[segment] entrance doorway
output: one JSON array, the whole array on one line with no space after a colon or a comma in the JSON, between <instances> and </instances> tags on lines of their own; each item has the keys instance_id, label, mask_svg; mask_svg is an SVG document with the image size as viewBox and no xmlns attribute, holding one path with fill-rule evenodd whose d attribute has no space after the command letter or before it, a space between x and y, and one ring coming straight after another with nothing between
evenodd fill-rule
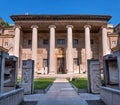
<instances>
[{"instance_id":1,"label":"entrance doorway","mask_svg":"<svg viewBox=\"0 0 120 105\"><path fill-rule=\"evenodd\" d=\"M57 58L57 73L60 74L64 74L65 73L64 66L64 58Z\"/></svg>"}]
</instances>

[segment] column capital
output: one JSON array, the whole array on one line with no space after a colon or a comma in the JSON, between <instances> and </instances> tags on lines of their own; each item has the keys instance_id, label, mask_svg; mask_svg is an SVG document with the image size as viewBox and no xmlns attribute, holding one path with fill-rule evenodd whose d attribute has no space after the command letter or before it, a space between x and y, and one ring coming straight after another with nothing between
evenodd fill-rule
<instances>
[{"instance_id":1,"label":"column capital","mask_svg":"<svg viewBox=\"0 0 120 105\"><path fill-rule=\"evenodd\" d=\"M49 28L56 28L56 26L54 25L49 25L48 29Z\"/></svg>"},{"instance_id":2,"label":"column capital","mask_svg":"<svg viewBox=\"0 0 120 105\"><path fill-rule=\"evenodd\" d=\"M72 25L67 25L66 28L74 28L74 26Z\"/></svg>"},{"instance_id":3,"label":"column capital","mask_svg":"<svg viewBox=\"0 0 120 105\"><path fill-rule=\"evenodd\" d=\"M38 26L36 25L32 25L31 28L38 28Z\"/></svg>"},{"instance_id":4,"label":"column capital","mask_svg":"<svg viewBox=\"0 0 120 105\"><path fill-rule=\"evenodd\" d=\"M14 28L19 28L20 30L21 26L19 25L15 25Z\"/></svg>"},{"instance_id":5,"label":"column capital","mask_svg":"<svg viewBox=\"0 0 120 105\"><path fill-rule=\"evenodd\" d=\"M89 25L85 25L84 28L91 28L91 26Z\"/></svg>"},{"instance_id":6,"label":"column capital","mask_svg":"<svg viewBox=\"0 0 120 105\"><path fill-rule=\"evenodd\" d=\"M107 27L108 26L104 25L100 27L102 28L100 29L107 28Z\"/></svg>"}]
</instances>

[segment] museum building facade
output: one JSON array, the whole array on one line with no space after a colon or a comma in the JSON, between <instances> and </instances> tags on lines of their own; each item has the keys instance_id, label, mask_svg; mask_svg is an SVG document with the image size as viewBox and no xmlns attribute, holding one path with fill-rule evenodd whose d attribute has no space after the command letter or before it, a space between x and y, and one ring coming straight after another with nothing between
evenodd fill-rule
<instances>
[{"instance_id":1,"label":"museum building facade","mask_svg":"<svg viewBox=\"0 0 120 105\"><path fill-rule=\"evenodd\" d=\"M15 34L14 39L14 48L13 46L14 51L14 55L18 57L19 59L19 67L21 70L22 66L22 60L26 60L30 59L34 60L34 69L36 73L47 74L52 74L81 73L85 73L87 70L87 60L90 59L98 59L100 62L102 68L102 59L103 55L109 54L111 50L111 41L108 34L112 34L113 32L113 27L110 25L108 25L108 21L112 18L108 15L30 15L26 14L28 15L12 15L11 18L15 23L14 34ZM112 38L112 40L116 41L116 39ZM111 37L114 37L114 35L111 35Z\"/></svg>"}]
</instances>

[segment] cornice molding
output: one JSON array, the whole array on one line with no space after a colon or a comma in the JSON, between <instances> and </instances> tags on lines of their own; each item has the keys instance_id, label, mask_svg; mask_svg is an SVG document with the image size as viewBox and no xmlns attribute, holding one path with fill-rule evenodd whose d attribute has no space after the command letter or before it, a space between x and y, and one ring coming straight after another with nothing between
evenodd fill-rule
<instances>
[{"instance_id":1,"label":"cornice molding","mask_svg":"<svg viewBox=\"0 0 120 105\"><path fill-rule=\"evenodd\" d=\"M13 15L11 16L10 16L13 21L31 21L31 20L35 21L40 20L38 21L42 20L40 21L53 20L58 20L56 21L63 20L95 20L108 21L112 18L111 17L110 15Z\"/></svg>"}]
</instances>

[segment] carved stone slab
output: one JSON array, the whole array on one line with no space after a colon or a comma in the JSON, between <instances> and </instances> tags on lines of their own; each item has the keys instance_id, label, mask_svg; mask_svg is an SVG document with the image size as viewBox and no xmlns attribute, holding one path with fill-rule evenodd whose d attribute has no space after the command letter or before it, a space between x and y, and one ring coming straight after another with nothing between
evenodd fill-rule
<instances>
[{"instance_id":1,"label":"carved stone slab","mask_svg":"<svg viewBox=\"0 0 120 105\"><path fill-rule=\"evenodd\" d=\"M88 85L89 91L89 92L94 93L100 93L101 80L100 75L100 64L98 60L89 60L88 63L88 78L89 84L88 82L89 87Z\"/></svg>"},{"instance_id":2,"label":"carved stone slab","mask_svg":"<svg viewBox=\"0 0 120 105\"><path fill-rule=\"evenodd\" d=\"M23 60L22 65L22 86L24 89L24 94L29 94L33 93L33 91L34 89L33 90L34 84L33 82L34 78L34 71L33 67L34 69L34 64L33 60Z\"/></svg>"}]
</instances>

